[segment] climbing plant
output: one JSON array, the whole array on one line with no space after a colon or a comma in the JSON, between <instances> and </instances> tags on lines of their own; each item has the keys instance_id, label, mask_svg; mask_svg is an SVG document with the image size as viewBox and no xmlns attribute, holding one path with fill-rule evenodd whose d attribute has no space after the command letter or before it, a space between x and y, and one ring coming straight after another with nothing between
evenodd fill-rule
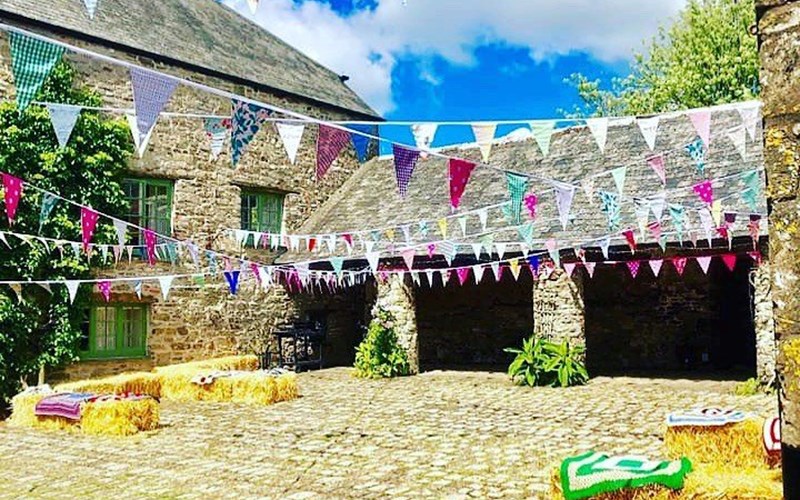
<instances>
[{"instance_id":1,"label":"climbing plant","mask_svg":"<svg viewBox=\"0 0 800 500\"><path fill-rule=\"evenodd\" d=\"M399 344L397 334L395 330L396 321L391 313L376 305L366 336L356 350L355 371L356 376L366 378L387 378L407 375L411 372L407 352Z\"/></svg>"}]
</instances>

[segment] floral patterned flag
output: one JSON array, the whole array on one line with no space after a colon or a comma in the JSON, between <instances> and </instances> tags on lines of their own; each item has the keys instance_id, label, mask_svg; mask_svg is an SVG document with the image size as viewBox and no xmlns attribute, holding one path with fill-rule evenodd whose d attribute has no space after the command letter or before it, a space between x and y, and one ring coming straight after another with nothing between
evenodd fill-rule
<instances>
[{"instance_id":1,"label":"floral patterned flag","mask_svg":"<svg viewBox=\"0 0 800 500\"><path fill-rule=\"evenodd\" d=\"M21 179L3 172L2 177L4 192L4 197L7 216L9 221L9 225L13 224L19 201L21 197L23 189L23 182Z\"/></svg>"},{"instance_id":2,"label":"floral patterned flag","mask_svg":"<svg viewBox=\"0 0 800 500\"><path fill-rule=\"evenodd\" d=\"M468 161L454 158L449 160L449 174L450 196L451 207L454 211L459 207L461 198L469 181L472 172L476 165Z\"/></svg>"},{"instance_id":3,"label":"floral patterned flag","mask_svg":"<svg viewBox=\"0 0 800 500\"><path fill-rule=\"evenodd\" d=\"M246 102L238 100L232 100L232 118L231 122L232 130L231 136L232 158L233 167L236 167L248 146L254 137L271 114L270 111L259 106Z\"/></svg>"},{"instance_id":4,"label":"floral patterned flag","mask_svg":"<svg viewBox=\"0 0 800 500\"><path fill-rule=\"evenodd\" d=\"M683 257L677 257L672 259L672 263L679 275L683 276L682 275L686 266L687 258Z\"/></svg>"},{"instance_id":5,"label":"floral patterned flag","mask_svg":"<svg viewBox=\"0 0 800 500\"><path fill-rule=\"evenodd\" d=\"M109 280L104 280L97 283L98 290L104 298L105 301L108 302L110 301L111 289L111 284Z\"/></svg>"},{"instance_id":6,"label":"floral patterned flag","mask_svg":"<svg viewBox=\"0 0 800 500\"><path fill-rule=\"evenodd\" d=\"M52 194L48 193L43 193L42 198L39 219L39 234L41 234L43 225L48 219L50 214L58 201L58 197Z\"/></svg>"},{"instance_id":7,"label":"floral patterned flag","mask_svg":"<svg viewBox=\"0 0 800 500\"><path fill-rule=\"evenodd\" d=\"M525 196L523 200L526 207L529 215L531 219L536 219L536 214L537 202L538 200L536 194L530 194Z\"/></svg>"},{"instance_id":8,"label":"floral patterned flag","mask_svg":"<svg viewBox=\"0 0 800 500\"><path fill-rule=\"evenodd\" d=\"M470 268L469 267L466 267L462 268L458 268L456 271L459 282L459 284L463 286L465 284L469 277Z\"/></svg>"},{"instance_id":9,"label":"floral patterned flag","mask_svg":"<svg viewBox=\"0 0 800 500\"><path fill-rule=\"evenodd\" d=\"M410 181L417 162L420 156L420 151L403 147L398 145L393 145L394 164L398 188L401 197L405 197L407 192Z\"/></svg>"},{"instance_id":10,"label":"floral patterned flag","mask_svg":"<svg viewBox=\"0 0 800 500\"><path fill-rule=\"evenodd\" d=\"M711 181L707 180L703 182L695 185L694 184L693 189L702 201L710 205L713 204L714 199L713 194L713 187Z\"/></svg>"},{"instance_id":11,"label":"floral patterned flag","mask_svg":"<svg viewBox=\"0 0 800 500\"><path fill-rule=\"evenodd\" d=\"M82 238L83 248L86 253L88 253L90 248L90 244L92 240L94 231L99 218L99 214L93 210L87 207L81 207L81 218Z\"/></svg>"},{"instance_id":12,"label":"floral patterned flag","mask_svg":"<svg viewBox=\"0 0 800 500\"><path fill-rule=\"evenodd\" d=\"M24 111L33 100L53 68L61 58L65 50L63 47L35 38L30 37L14 32L9 33L12 68L16 90L16 101L20 112Z\"/></svg>"},{"instance_id":13,"label":"floral patterned flag","mask_svg":"<svg viewBox=\"0 0 800 500\"><path fill-rule=\"evenodd\" d=\"M685 146L684 150L692 159L695 162L697 170L700 175L703 175L705 170L705 151L704 144L701 138L697 137L695 140Z\"/></svg>"},{"instance_id":14,"label":"floral patterned flag","mask_svg":"<svg viewBox=\"0 0 800 500\"><path fill-rule=\"evenodd\" d=\"M226 140L230 132L232 126L232 122L230 118L204 118L204 129L210 141L210 145L211 155L214 160L217 160L223 149Z\"/></svg>"},{"instance_id":15,"label":"floral patterned flag","mask_svg":"<svg viewBox=\"0 0 800 500\"><path fill-rule=\"evenodd\" d=\"M148 229L142 230L145 242L146 250L146 255L149 265L154 266L156 262L156 253L155 249L156 245L156 235L153 231ZM210 262L209 266L213 266L215 270L216 266L216 258L212 253L210 256L210 260L213 259L213 263Z\"/></svg>"},{"instance_id":16,"label":"floral patterned flag","mask_svg":"<svg viewBox=\"0 0 800 500\"><path fill-rule=\"evenodd\" d=\"M617 194L604 191L598 191L601 201L601 211L607 214L609 231L614 232L618 231L620 226L620 207Z\"/></svg>"},{"instance_id":17,"label":"floral patterned flag","mask_svg":"<svg viewBox=\"0 0 800 500\"><path fill-rule=\"evenodd\" d=\"M142 140L148 135L167 103L178 86L178 81L166 75L140 68L131 68L130 74L133 91L133 95L140 140Z\"/></svg>"},{"instance_id":18,"label":"floral patterned flag","mask_svg":"<svg viewBox=\"0 0 800 500\"><path fill-rule=\"evenodd\" d=\"M316 171L317 175L317 179L322 179L347 143L351 140L350 133L342 129L320 124L317 140L317 166Z\"/></svg>"}]
</instances>

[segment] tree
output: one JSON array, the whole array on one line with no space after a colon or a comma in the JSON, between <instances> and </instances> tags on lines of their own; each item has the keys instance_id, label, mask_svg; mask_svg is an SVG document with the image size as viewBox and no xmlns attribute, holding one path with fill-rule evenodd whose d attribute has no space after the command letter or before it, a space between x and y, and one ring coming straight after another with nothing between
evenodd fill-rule
<instances>
[{"instance_id":1,"label":"tree","mask_svg":"<svg viewBox=\"0 0 800 500\"><path fill-rule=\"evenodd\" d=\"M34 104L20 114L14 102L5 102L0 107L0 170L105 213L124 213L126 201L119 181L133 149L129 129L123 120L114 120L93 111L83 110L67 147L59 148L46 108ZM26 285L18 289L20 296L8 286L0 286L0 414L6 400L18 390L20 377L27 378L46 366L54 366L77 359L83 316L89 293L85 286L74 305L70 305L67 290L62 286L53 286L50 292L40 286ZM0 242L0 280L80 279L90 277L90 265L85 256L78 257L69 249L53 249L33 239L27 243L8 235L9 247ZM97 94L73 86L75 72L67 63L60 63L49 76L38 97L42 101L101 107L102 100ZM79 208L59 200L41 229L41 236L76 241L81 239ZM41 193L31 188L24 188L11 232L34 235L39 232ZM116 243L116 233L111 225L100 223L95 232L94 242ZM91 267L101 265L100 255L92 258Z\"/></svg>"},{"instance_id":2,"label":"tree","mask_svg":"<svg viewBox=\"0 0 800 500\"><path fill-rule=\"evenodd\" d=\"M646 54L636 53L630 76L612 80L610 89L604 87L600 80L591 80L580 73L572 75L567 81L576 87L583 104L568 115L572 117L638 115L709 106L752 99L759 94L759 65L756 38L749 33L749 29L755 22L754 0L689 0L688 4L671 26L662 27L646 49Z\"/></svg>"}]
</instances>

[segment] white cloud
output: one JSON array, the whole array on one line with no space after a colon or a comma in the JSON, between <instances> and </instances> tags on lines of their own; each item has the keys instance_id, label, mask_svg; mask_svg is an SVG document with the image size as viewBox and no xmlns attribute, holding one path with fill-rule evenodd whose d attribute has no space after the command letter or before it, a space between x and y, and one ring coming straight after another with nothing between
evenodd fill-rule
<instances>
[{"instance_id":1,"label":"white cloud","mask_svg":"<svg viewBox=\"0 0 800 500\"><path fill-rule=\"evenodd\" d=\"M434 55L443 57L453 64L468 65L474 62L474 48L487 43L501 43L527 48L536 61L578 51L586 52L603 61L613 61L628 58L634 49L641 47L641 41L654 35L659 25L669 20L685 4L684 0L408 0L404 7L402 0L377 0L378 7L342 17L324 3L308 0L298 5L291 0L263 0L254 20L276 35L334 71L351 76L349 83L368 103L383 113L392 109L391 73L398 56L413 55L424 59ZM251 16L244 0L225 0L230 4L234 4L243 15ZM438 81L428 66L424 66L424 80L432 82Z\"/></svg>"}]
</instances>

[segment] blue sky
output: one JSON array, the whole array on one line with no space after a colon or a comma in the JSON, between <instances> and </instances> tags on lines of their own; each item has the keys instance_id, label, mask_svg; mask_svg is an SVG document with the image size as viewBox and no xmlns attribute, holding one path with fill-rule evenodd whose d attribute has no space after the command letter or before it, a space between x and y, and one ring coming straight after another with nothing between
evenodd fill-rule
<instances>
[{"instance_id":1,"label":"blue sky","mask_svg":"<svg viewBox=\"0 0 800 500\"><path fill-rule=\"evenodd\" d=\"M576 72L605 80L627 73L633 51L655 34L659 25L668 22L680 9L686 0L405 0L359 0L263 0L255 16L250 13L245 0L225 0L228 4L334 71L350 76L349 85L388 120L491 120L559 117L560 109L570 109L579 102L576 91L563 80ZM439 132L433 146L471 140L470 130L450 127ZM408 130L393 131L393 137L410 137Z\"/></svg>"}]
</instances>

